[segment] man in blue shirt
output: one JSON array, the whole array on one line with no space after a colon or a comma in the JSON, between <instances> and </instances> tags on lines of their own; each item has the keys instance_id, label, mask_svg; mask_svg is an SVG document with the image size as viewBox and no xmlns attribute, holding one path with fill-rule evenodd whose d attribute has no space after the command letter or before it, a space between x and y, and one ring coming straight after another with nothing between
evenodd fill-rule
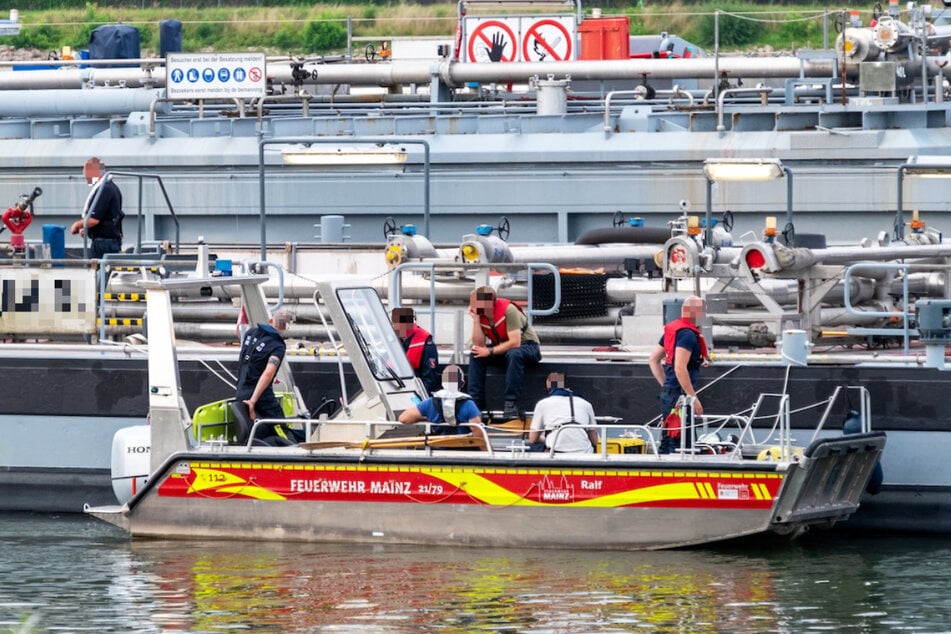
<instances>
[{"instance_id":1,"label":"man in blue shirt","mask_svg":"<svg viewBox=\"0 0 951 634\"><path fill-rule=\"evenodd\" d=\"M471 427L464 423L481 423L481 412L469 395L463 392L464 382L464 373L458 366L450 365L445 368L442 374L442 389L437 391L429 398L403 411L398 418L401 424L411 424L427 421L435 424L430 427L430 434L435 435L468 434L480 435L487 441L480 427Z\"/></svg>"},{"instance_id":2,"label":"man in blue shirt","mask_svg":"<svg viewBox=\"0 0 951 634\"><path fill-rule=\"evenodd\" d=\"M662 420L663 422L682 395L693 397L693 412L695 416L702 416L704 411L695 388L700 368L709 361L707 346L697 325L704 313L703 300L695 295L684 299L681 310L681 318L673 321L665 326L663 335L648 360L652 374L661 386L659 400ZM680 430L679 426L675 429L664 429L658 451L662 453L670 453L673 448L680 445L679 438ZM689 432L685 440L687 448L691 445Z\"/></svg>"}]
</instances>

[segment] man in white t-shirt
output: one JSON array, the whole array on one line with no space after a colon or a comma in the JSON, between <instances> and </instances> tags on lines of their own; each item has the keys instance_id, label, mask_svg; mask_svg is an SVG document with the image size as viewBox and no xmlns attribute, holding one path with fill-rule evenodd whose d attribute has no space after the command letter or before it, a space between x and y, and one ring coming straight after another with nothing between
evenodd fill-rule
<instances>
[{"instance_id":1,"label":"man in white t-shirt","mask_svg":"<svg viewBox=\"0 0 951 634\"><path fill-rule=\"evenodd\" d=\"M564 373L551 373L545 381L549 396L539 401L536 405L533 414L529 437L530 443L537 443L544 437L546 448L551 449L554 442L555 452L591 453L598 442L598 433L594 427L596 420L592 405L587 400L575 395L566 388Z\"/></svg>"}]
</instances>

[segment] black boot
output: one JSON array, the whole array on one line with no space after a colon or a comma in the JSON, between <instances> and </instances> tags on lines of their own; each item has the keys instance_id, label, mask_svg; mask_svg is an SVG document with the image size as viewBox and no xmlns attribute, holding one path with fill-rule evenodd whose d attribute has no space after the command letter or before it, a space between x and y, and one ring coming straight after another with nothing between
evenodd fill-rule
<instances>
[{"instance_id":1,"label":"black boot","mask_svg":"<svg viewBox=\"0 0 951 634\"><path fill-rule=\"evenodd\" d=\"M510 420L520 418L520 414L517 408L515 401L505 401L504 405L503 414L502 416L503 420Z\"/></svg>"}]
</instances>

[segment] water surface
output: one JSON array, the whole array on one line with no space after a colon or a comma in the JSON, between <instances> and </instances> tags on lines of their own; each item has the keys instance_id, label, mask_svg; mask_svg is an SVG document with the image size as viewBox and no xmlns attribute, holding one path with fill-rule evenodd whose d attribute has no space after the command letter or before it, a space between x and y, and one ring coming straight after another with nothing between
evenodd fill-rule
<instances>
[{"instance_id":1,"label":"water surface","mask_svg":"<svg viewBox=\"0 0 951 634\"><path fill-rule=\"evenodd\" d=\"M940 539L809 537L792 544L733 544L725 548L654 552L596 552L236 542L130 540L118 530L87 517L4 514L0 524L0 632L498 632L551 633L654 632L951 632L951 546ZM548 526L528 527L543 539Z\"/></svg>"}]
</instances>

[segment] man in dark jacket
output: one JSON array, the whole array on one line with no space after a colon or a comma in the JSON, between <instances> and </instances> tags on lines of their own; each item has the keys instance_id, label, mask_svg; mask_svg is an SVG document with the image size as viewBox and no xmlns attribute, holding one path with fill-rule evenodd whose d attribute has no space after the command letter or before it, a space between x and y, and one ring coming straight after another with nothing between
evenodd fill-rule
<instances>
[{"instance_id":1,"label":"man in dark jacket","mask_svg":"<svg viewBox=\"0 0 951 634\"><path fill-rule=\"evenodd\" d=\"M281 419L285 417L283 409L274 392L272 385L286 352L286 345L282 336L287 327L288 317L282 310L272 316L268 324L260 324L248 330L243 339L239 357L238 375L236 389L236 399L244 402L247 406L250 420L263 419ZM274 436L286 439L288 434L281 426L267 426L259 432L259 437L269 444L288 444L272 438Z\"/></svg>"},{"instance_id":2,"label":"man in dark jacket","mask_svg":"<svg viewBox=\"0 0 951 634\"><path fill-rule=\"evenodd\" d=\"M100 259L107 253L120 253L122 246L122 220L124 216L122 209L122 193L97 157L88 159L84 166L84 174L88 184L94 186L84 204L82 217L71 225L70 234L87 235L91 242L89 255L92 259Z\"/></svg>"},{"instance_id":3,"label":"man in dark jacket","mask_svg":"<svg viewBox=\"0 0 951 634\"><path fill-rule=\"evenodd\" d=\"M438 350L431 334L416 324L414 310L409 307L399 307L391 310L391 321L416 376L421 379L429 395L440 389L441 385L440 378L437 368L438 362Z\"/></svg>"}]
</instances>

